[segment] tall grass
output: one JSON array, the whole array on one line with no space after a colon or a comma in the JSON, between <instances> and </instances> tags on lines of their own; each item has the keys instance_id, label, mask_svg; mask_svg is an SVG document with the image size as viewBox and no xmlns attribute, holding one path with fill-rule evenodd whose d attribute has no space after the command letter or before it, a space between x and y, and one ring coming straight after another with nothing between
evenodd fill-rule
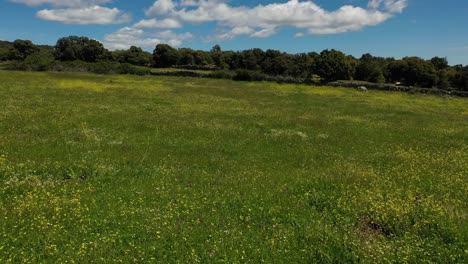
<instances>
[{"instance_id":1,"label":"tall grass","mask_svg":"<svg viewBox=\"0 0 468 264\"><path fill-rule=\"evenodd\" d=\"M73 73L0 72L0 263L171 263L175 262L202 263L219 262L350 263L354 262L375 263L397 262L410 263L466 263L468 234L467 208L468 186L468 104L466 99L379 92L359 93L349 89L274 84L266 82L252 83L221 80L165 77L111 76Z\"/></svg>"}]
</instances>

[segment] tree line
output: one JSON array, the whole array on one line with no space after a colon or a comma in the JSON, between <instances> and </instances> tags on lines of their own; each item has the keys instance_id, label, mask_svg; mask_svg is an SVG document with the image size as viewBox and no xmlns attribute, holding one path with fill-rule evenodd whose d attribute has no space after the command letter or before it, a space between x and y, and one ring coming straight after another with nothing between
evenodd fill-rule
<instances>
[{"instance_id":1,"label":"tree line","mask_svg":"<svg viewBox=\"0 0 468 264\"><path fill-rule=\"evenodd\" d=\"M109 51L98 41L86 37L70 36L59 39L55 46L42 46L34 45L30 40L16 40L12 42L0 41L0 61L18 61L28 63L44 70L48 69L48 65L58 62L78 62L107 64L118 65L130 65L124 68L128 70L130 66L163 68L174 67L189 69L212 70L237 72L238 76L261 74L269 76L278 76L309 79L319 78L325 82L340 80L356 80L377 83L395 83L410 86L468 91L468 66L458 65L450 66L446 58L437 57L427 60L417 57L407 57L400 59L377 57L370 54L365 54L357 58L334 49L324 50L319 53L315 52L292 54L270 49L265 51L258 48L240 51L223 51L219 45L215 45L210 51L196 50L188 48L175 48L167 44L158 44L152 53L147 52L138 47L133 46L126 50Z\"/></svg>"}]
</instances>

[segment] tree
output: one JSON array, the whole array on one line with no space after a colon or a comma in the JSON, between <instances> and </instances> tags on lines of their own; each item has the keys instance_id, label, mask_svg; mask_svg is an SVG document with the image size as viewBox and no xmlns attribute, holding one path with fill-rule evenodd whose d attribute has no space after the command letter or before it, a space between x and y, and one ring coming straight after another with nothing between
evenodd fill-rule
<instances>
[{"instance_id":1,"label":"tree","mask_svg":"<svg viewBox=\"0 0 468 264\"><path fill-rule=\"evenodd\" d=\"M377 83L384 83L385 79L384 75L385 59L375 57L368 53L363 55L359 60L359 64L356 68L355 77L356 80L367 81Z\"/></svg>"},{"instance_id":2,"label":"tree","mask_svg":"<svg viewBox=\"0 0 468 264\"><path fill-rule=\"evenodd\" d=\"M17 60L23 60L28 56L34 53L39 51L39 48L33 44L30 40L22 40L18 39L13 42L12 49L10 49L10 56L9 54L10 59Z\"/></svg>"},{"instance_id":3,"label":"tree","mask_svg":"<svg viewBox=\"0 0 468 264\"><path fill-rule=\"evenodd\" d=\"M254 53L253 50L245 50L236 54L236 58L237 62L236 61L237 67L234 69L244 69L253 71L257 71L261 68L260 67L257 61L257 58Z\"/></svg>"},{"instance_id":4,"label":"tree","mask_svg":"<svg viewBox=\"0 0 468 264\"><path fill-rule=\"evenodd\" d=\"M443 70L449 67L448 63L447 58L435 57L433 57L430 61L433 65L437 71Z\"/></svg>"},{"instance_id":5,"label":"tree","mask_svg":"<svg viewBox=\"0 0 468 264\"><path fill-rule=\"evenodd\" d=\"M323 78L327 81L346 80L350 80L354 74L356 63L352 57L349 57L340 51L332 49L333 50L325 50L321 52L319 56L315 59L314 66L314 72Z\"/></svg>"},{"instance_id":6,"label":"tree","mask_svg":"<svg viewBox=\"0 0 468 264\"><path fill-rule=\"evenodd\" d=\"M410 86L431 87L435 86L437 84L438 80L437 72L433 64L430 62L417 57L406 57L401 60L395 61L389 64L388 68L390 75L391 80L395 82L401 82L406 84Z\"/></svg>"},{"instance_id":7,"label":"tree","mask_svg":"<svg viewBox=\"0 0 468 264\"><path fill-rule=\"evenodd\" d=\"M209 52L204 51L200 50L196 50L198 51L194 51L193 56L194 54L194 61L195 65L200 65L202 66L211 65L213 64L213 60Z\"/></svg>"},{"instance_id":8,"label":"tree","mask_svg":"<svg viewBox=\"0 0 468 264\"><path fill-rule=\"evenodd\" d=\"M151 62L151 54L142 50L141 48L135 46L131 46L128 50L124 50L114 51L113 54L115 60L121 63L128 63L133 65L144 66L149 66Z\"/></svg>"},{"instance_id":9,"label":"tree","mask_svg":"<svg viewBox=\"0 0 468 264\"><path fill-rule=\"evenodd\" d=\"M306 78L311 78L312 74L312 71L311 71L314 60L310 55L305 53L301 53L294 56L290 70L290 74L295 77Z\"/></svg>"},{"instance_id":10,"label":"tree","mask_svg":"<svg viewBox=\"0 0 468 264\"><path fill-rule=\"evenodd\" d=\"M167 44L158 44L155 49L153 53L153 65L156 67L161 68L170 67L178 64L180 57L178 50L174 48Z\"/></svg>"},{"instance_id":11,"label":"tree","mask_svg":"<svg viewBox=\"0 0 468 264\"><path fill-rule=\"evenodd\" d=\"M25 58L24 63L30 67L34 70L40 71L44 71L49 70L52 65L54 64L55 60L54 56L53 51L47 50L43 50L32 54Z\"/></svg>"},{"instance_id":12,"label":"tree","mask_svg":"<svg viewBox=\"0 0 468 264\"><path fill-rule=\"evenodd\" d=\"M179 48L180 59L179 63L182 65L195 65L195 59L193 53L194 55L195 51L191 49L187 48L181 48L180 50Z\"/></svg>"},{"instance_id":13,"label":"tree","mask_svg":"<svg viewBox=\"0 0 468 264\"><path fill-rule=\"evenodd\" d=\"M11 42L5 41L0 40L0 61L7 60L9 59L9 52L13 47Z\"/></svg>"},{"instance_id":14,"label":"tree","mask_svg":"<svg viewBox=\"0 0 468 264\"><path fill-rule=\"evenodd\" d=\"M455 75L451 78L451 82L452 86L458 90L464 91L468 91L468 66L466 66L464 67L460 65L461 66L456 66L454 67L456 71Z\"/></svg>"},{"instance_id":15,"label":"tree","mask_svg":"<svg viewBox=\"0 0 468 264\"><path fill-rule=\"evenodd\" d=\"M220 46L220 45L217 44L213 46L211 50L211 53L218 53L222 52L222 50Z\"/></svg>"},{"instance_id":16,"label":"tree","mask_svg":"<svg viewBox=\"0 0 468 264\"><path fill-rule=\"evenodd\" d=\"M447 67L447 69L439 70L437 74L438 74L438 80L437 87L441 89L448 89L450 86L449 78L450 76L450 72Z\"/></svg>"},{"instance_id":17,"label":"tree","mask_svg":"<svg viewBox=\"0 0 468 264\"><path fill-rule=\"evenodd\" d=\"M291 58L277 50L273 50L269 49L264 53L263 57L263 61L260 62L262 66L262 71L267 74L272 75L288 75L288 71L291 67L292 66L292 62Z\"/></svg>"},{"instance_id":18,"label":"tree","mask_svg":"<svg viewBox=\"0 0 468 264\"><path fill-rule=\"evenodd\" d=\"M221 48L218 44L214 46L213 46L210 52L211 53L211 57L213 61L213 62L218 68L223 69L227 68L228 67L226 63L224 62L224 58L223 53Z\"/></svg>"},{"instance_id":19,"label":"tree","mask_svg":"<svg viewBox=\"0 0 468 264\"><path fill-rule=\"evenodd\" d=\"M88 62L95 62L103 59L106 57L107 51L101 43L95 40L86 37L70 36L68 37L60 38L55 46L56 59L63 61L69 61L80 60Z\"/></svg>"}]
</instances>

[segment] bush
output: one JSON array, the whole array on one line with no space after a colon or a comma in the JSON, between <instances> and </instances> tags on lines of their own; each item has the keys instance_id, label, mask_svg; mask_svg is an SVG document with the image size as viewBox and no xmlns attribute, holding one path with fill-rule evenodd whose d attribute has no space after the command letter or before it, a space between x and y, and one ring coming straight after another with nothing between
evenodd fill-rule
<instances>
[{"instance_id":1,"label":"bush","mask_svg":"<svg viewBox=\"0 0 468 264\"><path fill-rule=\"evenodd\" d=\"M171 68L181 69L190 70L196 70L213 71L218 70L218 67L215 65L176 65Z\"/></svg>"},{"instance_id":2,"label":"bush","mask_svg":"<svg viewBox=\"0 0 468 264\"><path fill-rule=\"evenodd\" d=\"M127 63L124 63L119 65L118 73L123 74L140 75L138 76L150 75L151 73L151 71L147 68L140 67L132 65Z\"/></svg>"},{"instance_id":3,"label":"bush","mask_svg":"<svg viewBox=\"0 0 468 264\"><path fill-rule=\"evenodd\" d=\"M259 72L246 70L244 69L241 69L237 70L233 78L233 80L240 81L262 81L266 79L266 76L263 74Z\"/></svg>"},{"instance_id":4,"label":"bush","mask_svg":"<svg viewBox=\"0 0 468 264\"><path fill-rule=\"evenodd\" d=\"M5 68L9 70L35 71L44 71L51 70L54 66L56 62L53 53L50 51L40 51L42 52L37 52L30 55L25 58L24 61L15 61L5 64Z\"/></svg>"},{"instance_id":5,"label":"bush","mask_svg":"<svg viewBox=\"0 0 468 264\"><path fill-rule=\"evenodd\" d=\"M50 51L44 51L40 52L34 53L25 58L24 62L23 62L26 67L30 70L39 71L45 71L50 70L50 68L54 65L55 61L54 54Z\"/></svg>"},{"instance_id":6,"label":"bush","mask_svg":"<svg viewBox=\"0 0 468 264\"><path fill-rule=\"evenodd\" d=\"M67 61L65 62L55 61L53 55L49 52L42 52L29 55L24 62L12 62L6 65L6 69L13 70L45 71L72 72L90 72L100 74L125 74L138 75L142 76L151 74L151 71L147 68L135 66L126 63L122 64L114 62L109 62L103 61L95 63L91 63L77 60L78 61Z\"/></svg>"},{"instance_id":7,"label":"bush","mask_svg":"<svg viewBox=\"0 0 468 264\"><path fill-rule=\"evenodd\" d=\"M222 79L233 79L235 75L236 74L230 71L216 71L214 72L209 74L209 78Z\"/></svg>"}]
</instances>

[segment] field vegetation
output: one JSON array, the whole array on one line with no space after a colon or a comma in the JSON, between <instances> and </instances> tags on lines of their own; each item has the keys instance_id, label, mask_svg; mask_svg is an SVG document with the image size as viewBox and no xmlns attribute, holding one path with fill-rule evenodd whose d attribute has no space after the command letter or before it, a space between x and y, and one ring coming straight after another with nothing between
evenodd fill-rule
<instances>
[{"instance_id":1,"label":"field vegetation","mask_svg":"<svg viewBox=\"0 0 468 264\"><path fill-rule=\"evenodd\" d=\"M58 39L55 46L38 46L27 40L16 40L12 42L0 41L0 61L9 61L7 68L11 70L48 71L67 71L118 74L128 74L141 75L158 74L200 77L220 78L247 81L272 81L309 84L314 83L328 84L336 80L361 81L379 84L390 83L413 87L433 89L433 93L444 94L434 88L450 93L454 91L459 95L468 93L468 66L458 65L450 65L446 58L434 57L429 60L413 56L408 56L400 59L379 57L367 53L358 58L333 49L327 49L318 53L314 51L305 53L290 54L276 50L264 50L257 48L240 51L223 51L219 45L215 45L210 51L196 50L188 48L175 48L167 44L157 44L152 54L134 45L127 50L109 51L98 41L86 37L70 36Z\"/></svg>"},{"instance_id":2,"label":"field vegetation","mask_svg":"<svg viewBox=\"0 0 468 264\"><path fill-rule=\"evenodd\" d=\"M257 82L253 83L211 79L66 73L0 71L0 263L7 263L277 263L466 263L468 235L468 100L461 98L445 98L419 94L392 93L373 91L362 93L349 89Z\"/></svg>"}]
</instances>

